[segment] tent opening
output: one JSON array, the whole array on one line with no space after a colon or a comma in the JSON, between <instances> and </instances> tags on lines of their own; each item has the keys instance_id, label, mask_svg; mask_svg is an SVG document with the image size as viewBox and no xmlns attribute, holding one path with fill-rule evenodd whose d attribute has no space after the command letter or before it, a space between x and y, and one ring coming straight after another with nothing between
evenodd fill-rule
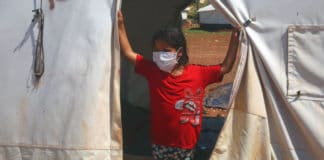
<instances>
[{"instance_id":1,"label":"tent opening","mask_svg":"<svg viewBox=\"0 0 324 160\"><path fill-rule=\"evenodd\" d=\"M122 6L128 37L134 50L148 59L152 58L151 38L154 32L164 26L169 25L177 26L183 30L187 41L189 59L189 63L193 64L210 65L215 65L222 62L227 50L231 32L229 23L224 24L217 21L213 24L208 25L204 24L204 16L197 12L200 8L211 6L207 1L193 1L189 2L165 1L161 2L145 0L138 2L128 0L124 0ZM145 79L135 74L133 65L122 59L121 97L122 105L123 136L124 156L125 159L142 159L146 156L149 160L151 156L150 127L150 114L148 88ZM235 73L235 69L225 77L222 83L209 85L206 89L206 94L204 100L204 111L202 133L196 149L196 157L207 160L216 142L217 136L221 130L224 123L227 111L224 108L229 98ZM215 9L209 12L215 12Z\"/></svg>"}]
</instances>

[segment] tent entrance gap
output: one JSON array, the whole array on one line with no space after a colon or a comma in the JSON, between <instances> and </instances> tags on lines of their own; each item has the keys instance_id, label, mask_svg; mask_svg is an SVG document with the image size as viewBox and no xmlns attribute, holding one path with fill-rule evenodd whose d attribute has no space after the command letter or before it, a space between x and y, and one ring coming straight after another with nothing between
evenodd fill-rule
<instances>
[{"instance_id":1,"label":"tent entrance gap","mask_svg":"<svg viewBox=\"0 0 324 160\"><path fill-rule=\"evenodd\" d=\"M152 47L151 43L152 35L160 28L170 25L176 26L183 29L187 42L189 53L190 63L196 63L206 65L216 64L221 62L227 47L230 35L230 26L227 25L219 27L215 30L210 30L202 28L188 28L184 27L186 21L182 21L182 11L191 4L195 5L194 1L158 1L144 0L138 1L124 0L122 4L122 11L124 16L125 24L129 40L133 48L136 52L141 54L147 59L152 59ZM144 158L151 158L150 125L150 115L149 96L147 83L145 79L134 73L134 66L125 59L122 59L121 88L122 115L123 131L124 159L139 157ZM207 112L214 113L219 112L221 116L209 116L204 118L203 123L204 123L206 134L202 133L202 135L210 134L217 134L221 129L227 112L219 108L209 107ZM225 77L224 83L219 84L223 90L227 89L226 93L231 90L231 78L235 71L229 76ZM206 89L211 93L215 92L217 87L215 84ZM209 39L209 47L203 46L206 35ZM206 151L202 149L201 153L197 152L200 157L206 156ZM214 97L210 96L208 100L210 100L215 103ZM206 145L202 145L201 148L206 149ZM221 96L224 102L226 96ZM208 48L208 52L202 48ZM192 26L198 26L194 24Z\"/></svg>"}]
</instances>

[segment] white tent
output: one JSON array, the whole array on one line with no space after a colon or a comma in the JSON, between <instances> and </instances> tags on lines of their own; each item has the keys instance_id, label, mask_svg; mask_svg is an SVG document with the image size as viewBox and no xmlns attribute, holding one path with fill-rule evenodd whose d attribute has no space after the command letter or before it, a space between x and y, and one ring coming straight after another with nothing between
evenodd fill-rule
<instances>
[{"instance_id":1,"label":"white tent","mask_svg":"<svg viewBox=\"0 0 324 160\"><path fill-rule=\"evenodd\" d=\"M85 1L79 0L57 1L53 10L49 9L49 1L43 1L43 12L45 17L43 35L43 56L36 56L36 48L42 44L35 41L39 39L40 12L32 22L33 14L32 10L40 8L40 0L0 0L0 7L0 102L0 160L65 160L88 159L110 159L114 160L122 158L122 134L120 115L119 92L119 50L114 25L117 2L113 0ZM37 57L41 66L43 57L45 69L41 77L34 75L34 63Z\"/></svg>"},{"instance_id":2,"label":"white tent","mask_svg":"<svg viewBox=\"0 0 324 160\"><path fill-rule=\"evenodd\" d=\"M225 17L222 12L220 12L214 8L215 7L211 4L201 8L197 11L199 15L199 23L204 25L209 24L229 24L229 22Z\"/></svg>"},{"instance_id":3,"label":"white tent","mask_svg":"<svg viewBox=\"0 0 324 160\"><path fill-rule=\"evenodd\" d=\"M219 138L210 159L278 159L282 160L295 159L305 160L310 159L324 159L324 89L324 77L321 70L324 66L324 20L322 8L324 4L323 0L298 1L284 0L274 0L270 1L250 0L239 1L231 0L211 0L212 4L219 9L235 24L243 27L244 35L241 40L242 44L240 64L234 86L233 96L238 92L235 102L231 109Z\"/></svg>"},{"instance_id":4,"label":"white tent","mask_svg":"<svg viewBox=\"0 0 324 160\"><path fill-rule=\"evenodd\" d=\"M188 13L190 9L188 6L186 9L185 7L185 9L181 11L181 16L182 20L187 20L188 18Z\"/></svg>"}]
</instances>

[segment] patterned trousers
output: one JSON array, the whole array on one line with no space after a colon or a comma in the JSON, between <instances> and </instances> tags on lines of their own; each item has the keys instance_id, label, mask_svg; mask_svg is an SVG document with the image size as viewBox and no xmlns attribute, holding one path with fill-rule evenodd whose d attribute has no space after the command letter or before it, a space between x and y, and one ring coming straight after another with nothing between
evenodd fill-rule
<instances>
[{"instance_id":1,"label":"patterned trousers","mask_svg":"<svg viewBox=\"0 0 324 160\"><path fill-rule=\"evenodd\" d=\"M173 147L163 146L152 144L152 152L154 159L159 160L193 160L194 153L194 149L187 149L177 148Z\"/></svg>"}]
</instances>

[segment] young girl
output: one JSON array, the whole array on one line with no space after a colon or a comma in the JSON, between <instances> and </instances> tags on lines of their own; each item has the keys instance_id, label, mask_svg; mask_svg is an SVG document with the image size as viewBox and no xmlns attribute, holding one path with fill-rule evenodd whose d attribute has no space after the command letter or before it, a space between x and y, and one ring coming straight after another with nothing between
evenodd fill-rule
<instances>
[{"instance_id":1,"label":"young girl","mask_svg":"<svg viewBox=\"0 0 324 160\"><path fill-rule=\"evenodd\" d=\"M189 160L193 159L193 150L196 144L200 134L202 118L202 101L204 94L204 90L206 86L212 83L221 81L224 74L228 73L231 69L235 60L238 46L238 37L239 31L235 28L232 33L229 50L222 64L210 66L194 65L188 64L189 58L188 58L185 38L182 32L176 28L166 28L159 31L153 36L153 46L154 50L152 55L153 61L146 60L141 55L134 52L128 40L124 24L122 12L118 12L118 19L119 37L122 53L128 60L135 64L135 72L145 77L148 83L150 96L151 112L151 129L152 153L155 159L166 160Z\"/></svg>"}]
</instances>

